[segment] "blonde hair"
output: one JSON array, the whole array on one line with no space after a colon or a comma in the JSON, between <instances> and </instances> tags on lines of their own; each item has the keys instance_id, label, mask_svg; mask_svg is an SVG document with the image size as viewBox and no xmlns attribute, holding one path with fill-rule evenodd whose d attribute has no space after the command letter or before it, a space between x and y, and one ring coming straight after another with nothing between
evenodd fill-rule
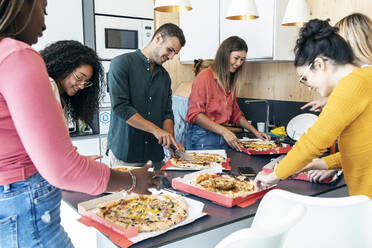
<instances>
[{"instance_id":1,"label":"blonde hair","mask_svg":"<svg viewBox=\"0 0 372 248\"><path fill-rule=\"evenodd\" d=\"M36 4L36 0L32 0L32 7L30 11L26 21L22 27L17 27L15 20L21 10L23 6L27 0L0 0L0 39L1 39L5 37L15 37L24 31L30 21Z\"/></svg>"},{"instance_id":2,"label":"blonde hair","mask_svg":"<svg viewBox=\"0 0 372 248\"><path fill-rule=\"evenodd\" d=\"M355 13L345 17L334 25L339 29L339 33L346 41L351 47L354 53L355 57L354 61L356 65L360 66L364 64L372 64L372 21L367 16L360 13Z\"/></svg>"}]
</instances>

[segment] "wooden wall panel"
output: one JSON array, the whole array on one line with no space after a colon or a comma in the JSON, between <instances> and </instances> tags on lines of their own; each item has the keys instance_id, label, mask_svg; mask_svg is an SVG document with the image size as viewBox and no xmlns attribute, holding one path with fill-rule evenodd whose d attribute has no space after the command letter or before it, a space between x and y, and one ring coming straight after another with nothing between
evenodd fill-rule
<instances>
[{"instance_id":1,"label":"wooden wall panel","mask_svg":"<svg viewBox=\"0 0 372 248\"><path fill-rule=\"evenodd\" d=\"M320 98L318 94L311 92L305 87L298 83L298 76L292 63L246 63L243 68L244 72L241 80L239 80L238 91L238 96L243 97L278 100L303 101L309 101ZM323 19L330 18L332 24L336 23L340 19L349 14L356 12L364 13L372 19L372 0L306 0L310 9L311 18L316 18ZM174 89L179 83L193 80L192 65L184 65L180 64L178 55L173 60L165 63L164 66L170 74L172 79L172 88ZM179 15L171 13L161 13L155 11L155 27L167 22L179 24Z\"/></svg>"}]
</instances>

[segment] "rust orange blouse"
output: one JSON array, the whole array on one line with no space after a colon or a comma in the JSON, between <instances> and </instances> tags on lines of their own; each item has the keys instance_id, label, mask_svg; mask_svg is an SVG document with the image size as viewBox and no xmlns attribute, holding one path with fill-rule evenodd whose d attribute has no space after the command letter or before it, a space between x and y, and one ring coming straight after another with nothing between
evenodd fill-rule
<instances>
[{"instance_id":1,"label":"rust orange blouse","mask_svg":"<svg viewBox=\"0 0 372 248\"><path fill-rule=\"evenodd\" d=\"M189 99L189 104L186 116L186 121L189 122L194 123L198 114L202 113L204 114L213 121L219 124L225 124L223 125L231 124L235 126L240 126L240 120L243 115L236 101L236 91L230 91L227 95L223 88L218 84L217 79L209 67L198 74L194 81Z\"/></svg>"}]
</instances>

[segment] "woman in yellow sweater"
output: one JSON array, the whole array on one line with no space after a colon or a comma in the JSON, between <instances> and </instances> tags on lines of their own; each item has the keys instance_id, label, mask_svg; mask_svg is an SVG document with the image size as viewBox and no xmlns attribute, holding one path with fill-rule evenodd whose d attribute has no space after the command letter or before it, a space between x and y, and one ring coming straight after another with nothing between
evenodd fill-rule
<instances>
[{"instance_id":1,"label":"woman in yellow sweater","mask_svg":"<svg viewBox=\"0 0 372 248\"><path fill-rule=\"evenodd\" d=\"M273 173L267 174L260 172L256 178L257 187L263 187L277 183L281 179L285 179L299 171L315 158L322 154L338 137L339 141L340 160L350 195L364 194L372 198L372 139L369 139L372 120L372 68L359 68L353 64L354 58L351 48L341 36L337 33L337 29L329 25L328 21L315 19L308 22L301 30L295 49L295 65L300 76L300 82L312 87L324 97L329 97L326 104L314 125L300 139L288 154L278 165ZM327 163L328 168L323 167L318 169L331 169L331 163Z\"/></svg>"},{"instance_id":2,"label":"woman in yellow sweater","mask_svg":"<svg viewBox=\"0 0 372 248\"><path fill-rule=\"evenodd\" d=\"M372 35L372 20L366 15L359 13L353 13L343 18L334 25L338 28L338 32L352 48L354 55L354 64L361 68L369 67L372 63L372 43L371 39ZM338 170L314 170L311 168L319 168L321 162L327 164L330 168L341 168L340 155L341 154L337 153L320 159L315 159L304 169L310 170L308 173L310 181L319 182L328 177L332 176ZM313 101L300 108L303 109L307 107L311 107L311 111L320 112L324 105L326 104L327 100L322 100L320 101ZM326 168L326 165L322 166Z\"/></svg>"}]
</instances>

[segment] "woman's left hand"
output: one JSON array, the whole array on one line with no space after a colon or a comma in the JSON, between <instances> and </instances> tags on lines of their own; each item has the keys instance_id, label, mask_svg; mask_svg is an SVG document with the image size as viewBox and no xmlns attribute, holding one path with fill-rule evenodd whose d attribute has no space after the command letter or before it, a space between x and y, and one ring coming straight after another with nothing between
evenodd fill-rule
<instances>
[{"instance_id":1,"label":"woman's left hand","mask_svg":"<svg viewBox=\"0 0 372 248\"><path fill-rule=\"evenodd\" d=\"M276 176L275 172L267 173L263 171L262 171L258 173L254 181L255 183L255 187L259 190L263 190L273 185L278 183L281 180Z\"/></svg>"},{"instance_id":2,"label":"woman's left hand","mask_svg":"<svg viewBox=\"0 0 372 248\"><path fill-rule=\"evenodd\" d=\"M263 140L271 140L271 138L267 133L263 132L256 131L258 132L254 134L256 135L256 137Z\"/></svg>"}]
</instances>

